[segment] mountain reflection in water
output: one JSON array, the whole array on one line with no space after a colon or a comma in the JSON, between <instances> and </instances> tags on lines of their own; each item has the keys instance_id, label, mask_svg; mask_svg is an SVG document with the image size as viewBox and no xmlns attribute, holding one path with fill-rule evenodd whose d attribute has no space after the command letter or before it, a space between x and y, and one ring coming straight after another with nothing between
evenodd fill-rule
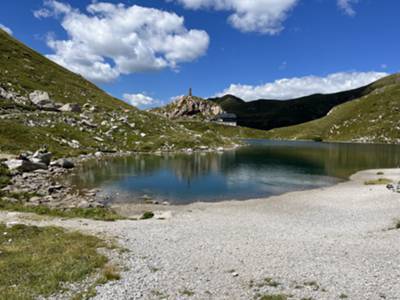
<instances>
[{"instance_id":1,"label":"mountain reflection in water","mask_svg":"<svg viewBox=\"0 0 400 300\"><path fill-rule=\"evenodd\" d=\"M280 194L291 191L308 189L332 185L363 169L395 167L400 166L400 146L389 145L337 144L325 143L270 141L250 140L250 145L222 153L173 153L153 155L141 154L128 157L89 162L66 180L80 188L100 188L109 193L118 194L119 201L138 201L145 195L161 201L166 200L176 204L184 204L199 201L209 202L235 199L239 200Z\"/></svg>"}]
</instances>

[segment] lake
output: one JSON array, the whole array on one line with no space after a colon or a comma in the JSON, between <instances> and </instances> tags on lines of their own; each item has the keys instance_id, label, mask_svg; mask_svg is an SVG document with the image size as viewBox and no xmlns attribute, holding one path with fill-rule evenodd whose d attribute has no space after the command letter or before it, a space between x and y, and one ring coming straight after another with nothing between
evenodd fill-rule
<instances>
[{"instance_id":1,"label":"lake","mask_svg":"<svg viewBox=\"0 0 400 300\"><path fill-rule=\"evenodd\" d=\"M103 195L110 195L113 201L139 203L149 199L169 202L173 204L186 204L199 201L210 202L236 199L240 200L277 195L288 192L330 186L344 180L357 171L366 169L391 168L400 166L400 146L392 145L351 144L252 140L248 140L249 145L221 153L173 153L156 155L152 154L140 154L129 157L92 161L79 168L76 173L66 179L78 188L101 188Z\"/></svg>"}]
</instances>

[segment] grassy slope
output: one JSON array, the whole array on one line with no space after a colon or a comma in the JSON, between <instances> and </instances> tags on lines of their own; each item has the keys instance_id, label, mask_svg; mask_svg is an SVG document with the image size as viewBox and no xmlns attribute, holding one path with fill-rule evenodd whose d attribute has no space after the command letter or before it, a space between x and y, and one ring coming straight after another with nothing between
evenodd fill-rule
<instances>
[{"instance_id":1,"label":"grassy slope","mask_svg":"<svg viewBox=\"0 0 400 300\"><path fill-rule=\"evenodd\" d=\"M317 94L287 101L269 100L260 100L249 102L245 102L239 98L229 95L219 98L209 99L220 104L223 109L231 113L235 113L238 117L238 124L242 126L261 129L270 129L296 125L323 117L334 107L341 104L358 98L368 94L376 88L373 84L362 88L331 94Z\"/></svg>"},{"instance_id":2,"label":"grassy slope","mask_svg":"<svg viewBox=\"0 0 400 300\"><path fill-rule=\"evenodd\" d=\"M97 248L108 246L96 237L89 236L74 232L67 232L59 228L49 227L39 228L34 226L16 225L10 228L0 223L0 248L1 252L0 259L0 299L36 299L39 295L48 296L60 290L63 282L74 282L85 279L88 275L92 274L97 270L106 266L107 258L97 252Z\"/></svg>"},{"instance_id":3,"label":"grassy slope","mask_svg":"<svg viewBox=\"0 0 400 300\"><path fill-rule=\"evenodd\" d=\"M236 127L217 124L191 120L186 121L180 121L179 123L184 125L185 127L194 131L203 132L211 131L216 131L220 132L224 136L234 138L244 139L248 138L249 139L263 139L267 138L267 131L254 129L243 127Z\"/></svg>"},{"instance_id":4,"label":"grassy slope","mask_svg":"<svg viewBox=\"0 0 400 300\"><path fill-rule=\"evenodd\" d=\"M77 103L81 104L90 103L97 107L97 111L89 115L99 127L95 130L80 130L79 126L72 127L64 122L65 117L80 121L80 114L65 114L31 113L35 108L31 106L18 106L0 98L0 111L4 114L20 111L30 113L14 115L7 119L0 118L0 152L16 153L29 150L33 151L44 145L48 145L51 151L58 156L72 156L84 153L92 153L99 150L148 151L158 150L166 146L174 145L172 150L203 145L214 146L223 146L232 145L234 141L222 137L217 127L210 131L199 134L169 120L151 113L141 111L107 94L83 78L57 65L0 30L0 85L9 89L11 87L25 97L34 90L40 90L47 91L56 102L65 103ZM111 118L115 120L112 125L119 124L119 129L112 133L112 138L105 134L111 127L101 125L102 121L110 122ZM80 142L81 147L74 149L64 143L59 142L63 139L69 141L76 140ZM30 119L42 125L32 127L27 123ZM125 116L129 118L127 123L118 123L118 119ZM96 141L93 136L98 136L104 140L103 142ZM127 124L135 124L134 130Z\"/></svg>"},{"instance_id":5,"label":"grassy slope","mask_svg":"<svg viewBox=\"0 0 400 300\"><path fill-rule=\"evenodd\" d=\"M290 139L308 139L334 141L357 141L387 143L396 143L400 142L400 75L396 74L378 81L370 87L375 91L361 98L343 104L336 107L326 116L320 119L295 126L271 130L268 134L269 138Z\"/></svg>"}]
</instances>

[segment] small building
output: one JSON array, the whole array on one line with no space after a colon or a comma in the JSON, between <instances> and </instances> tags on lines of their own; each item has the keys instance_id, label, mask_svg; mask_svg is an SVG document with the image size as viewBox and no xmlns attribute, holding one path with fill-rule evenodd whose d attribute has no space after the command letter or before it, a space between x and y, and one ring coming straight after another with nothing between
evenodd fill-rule
<instances>
[{"instance_id":1,"label":"small building","mask_svg":"<svg viewBox=\"0 0 400 300\"><path fill-rule=\"evenodd\" d=\"M231 126L237 126L237 118L236 114L230 113L223 113L218 115L211 121L220 124Z\"/></svg>"}]
</instances>

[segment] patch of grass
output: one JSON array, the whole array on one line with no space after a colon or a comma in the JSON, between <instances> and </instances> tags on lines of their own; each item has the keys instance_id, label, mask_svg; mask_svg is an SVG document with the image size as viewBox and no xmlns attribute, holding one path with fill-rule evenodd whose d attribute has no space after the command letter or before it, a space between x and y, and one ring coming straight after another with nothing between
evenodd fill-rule
<instances>
[{"instance_id":1,"label":"patch of grass","mask_svg":"<svg viewBox=\"0 0 400 300\"><path fill-rule=\"evenodd\" d=\"M396 223L395 227L396 229L400 229L400 221L399 219Z\"/></svg>"},{"instance_id":2,"label":"patch of grass","mask_svg":"<svg viewBox=\"0 0 400 300\"><path fill-rule=\"evenodd\" d=\"M320 286L319 285L316 281L308 281L303 283L305 284L303 285L311 287L315 290L319 290Z\"/></svg>"},{"instance_id":3,"label":"patch of grass","mask_svg":"<svg viewBox=\"0 0 400 300\"><path fill-rule=\"evenodd\" d=\"M193 291L186 289L185 289L181 291L181 295L190 297L194 296L195 293Z\"/></svg>"},{"instance_id":4,"label":"patch of grass","mask_svg":"<svg viewBox=\"0 0 400 300\"><path fill-rule=\"evenodd\" d=\"M154 213L152 212L144 212L141 218L142 220L151 219L154 217Z\"/></svg>"},{"instance_id":5,"label":"patch of grass","mask_svg":"<svg viewBox=\"0 0 400 300\"><path fill-rule=\"evenodd\" d=\"M7 167L1 163L0 164L0 189L8 185L11 179L11 176Z\"/></svg>"},{"instance_id":6,"label":"patch of grass","mask_svg":"<svg viewBox=\"0 0 400 300\"><path fill-rule=\"evenodd\" d=\"M26 206L21 202L10 202L0 198L0 210L34 213L41 215L45 215L54 217L73 218L80 218L97 220L108 221L114 221L124 219L123 217L119 215L111 209L107 208L89 208L83 209L79 208L63 209L53 209L43 205L35 206Z\"/></svg>"},{"instance_id":7,"label":"patch of grass","mask_svg":"<svg viewBox=\"0 0 400 300\"><path fill-rule=\"evenodd\" d=\"M64 283L76 282L84 279L106 265L108 259L103 255L98 253L97 248L107 247L106 243L94 236L89 236L76 232L68 232L62 229L54 227L45 227L41 228L34 226L16 225L8 229L4 224L0 224L0 294L3 299L35 299L40 295L46 297L61 290Z\"/></svg>"},{"instance_id":8,"label":"patch of grass","mask_svg":"<svg viewBox=\"0 0 400 300\"><path fill-rule=\"evenodd\" d=\"M349 297L347 295L342 293L339 297L341 299L346 299Z\"/></svg>"},{"instance_id":9,"label":"patch of grass","mask_svg":"<svg viewBox=\"0 0 400 300\"><path fill-rule=\"evenodd\" d=\"M388 184L393 183L393 181L389 179L385 178L380 178L378 179L365 181L364 184L367 185L384 185Z\"/></svg>"},{"instance_id":10,"label":"patch of grass","mask_svg":"<svg viewBox=\"0 0 400 300\"><path fill-rule=\"evenodd\" d=\"M119 268L117 266L108 263L103 267L101 271L101 275L97 281L98 284L103 284L109 281L114 281L119 280L121 279L120 272Z\"/></svg>"},{"instance_id":11,"label":"patch of grass","mask_svg":"<svg viewBox=\"0 0 400 300\"><path fill-rule=\"evenodd\" d=\"M154 267L150 267L151 272L155 273L161 270L161 268Z\"/></svg>"},{"instance_id":12,"label":"patch of grass","mask_svg":"<svg viewBox=\"0 0 400 300\"><path fill-rule=\"evenodd\" d=\"M269 295L258 295L256 299L261 300L286 300L288 299L287 295L281 294L273 294Z\"/></svg>"},{"instance_id":13,"label":"patch of grass","mask_svg":"<svg viewBox=\"0 0 400 300\"><path fill-rule=\"evenodd\" d=\"M279 282L275 281L271 278L265 278L264 280L265 284L271 287L277 287L281 284Z\"/></svg>"}]
</instances>

